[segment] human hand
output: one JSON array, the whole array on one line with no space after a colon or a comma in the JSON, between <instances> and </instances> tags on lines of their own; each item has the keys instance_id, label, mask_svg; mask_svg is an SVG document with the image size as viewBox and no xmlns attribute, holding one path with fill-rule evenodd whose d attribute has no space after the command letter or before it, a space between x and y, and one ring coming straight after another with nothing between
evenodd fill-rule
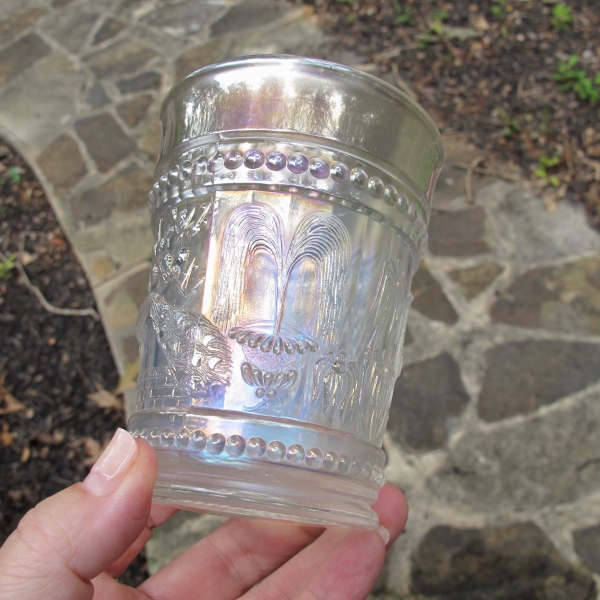
<instances>
[{"instance_id":1,"label":"human hand","mask_svg":"<svg viewBox=\"0 0 600 600\"><path fill-rule=\"evenodd\" d=\"M147 600L198 599L291 600L359 600L367 597L383 565L386 543L390 545L402 531L407 519L407 504L401 492L389 485L384 486L374 507L382 524L378 531L359 531L344 529L328 529L276 521L231 519L134 590L113 579L123 572L151 537L153 528L167 520L177 510L164 505L150 503L157 469L154 451L146 442L135 439L122 429L118 431L86 479L45 500L27 514L0 550L0 600Z\"/></svg>"}]
</instances>

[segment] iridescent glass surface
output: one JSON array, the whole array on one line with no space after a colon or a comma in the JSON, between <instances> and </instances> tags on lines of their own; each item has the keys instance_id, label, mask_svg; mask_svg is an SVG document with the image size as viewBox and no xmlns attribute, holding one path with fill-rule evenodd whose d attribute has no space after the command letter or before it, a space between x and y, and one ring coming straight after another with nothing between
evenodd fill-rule
<instances>
[{"instance_id":1,"label":"iridescent glass surface","mask_svg":"<svg viewBox=\"0 0 600 600\"><path fill-rule=\"evenodd\" d=\"M440 134L425 113L397 90L363 73L322 61L284 57L254 57L201 69L176 86L163 104L161 153L149 205L156 239L148 298L139 313L138 334L141 350L138 407L128 427L155 446L160 466L154 499L191 509L369 528L377 526L377 516L370 508L384 479L382 441L395 380L400 372L406 319L411 300L410 283L426 244L431 195L441 160Z\"/></svg>"}]
</instances>

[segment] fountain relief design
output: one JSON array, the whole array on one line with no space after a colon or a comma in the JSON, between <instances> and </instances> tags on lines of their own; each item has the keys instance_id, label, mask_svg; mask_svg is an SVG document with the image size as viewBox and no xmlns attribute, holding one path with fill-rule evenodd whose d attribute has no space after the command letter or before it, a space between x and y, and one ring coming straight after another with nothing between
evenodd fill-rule
<instances>
[{"instance_id":1,"label":"fountain relief design","mask_svg":"<svg viewBox=\"0 0 600 600\"><path fill-rule=\"evenodd\" d=\"M240 206L232 211L224 227L215 298L211 316L213 320L242 350L246 360L241 365L241 374L245 383L255 388L255 395L261 401L248 409L265 409L274 414L290 399L281 394L294 386L305 363L304 356L336 344L347 284L348 269L351 256L351 244L347 229L338 217L326 212L311 212L301 221L293 232L289 246L285 244L285 227L279 214L268 204L255 203ZM260 255L265 255L272 265L273 283L272 293L267 293L263 301L271 308L271 319L255 321L245 319L246 283L246 272ZM314 289L315 303L310 314L304 314L293 323L299 321L308 328L301 331L285 321L286 310L292 311L299 298L289 294L292 279L306 261L311 262L317 273Z\"/></svg>"}]
</instances>

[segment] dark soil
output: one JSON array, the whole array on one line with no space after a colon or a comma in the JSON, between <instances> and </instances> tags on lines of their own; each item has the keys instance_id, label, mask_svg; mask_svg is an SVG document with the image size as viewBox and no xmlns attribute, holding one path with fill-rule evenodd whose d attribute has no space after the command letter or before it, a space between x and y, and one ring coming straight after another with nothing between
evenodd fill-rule
<instances>
[{"instance_id":1,"label":"dark soil","mask_svg":"<svg viewBox=\"0 0 600 600\"><path fill-rule=\"evenodd\" d=\"M0 316L0 545L13 530L24 514L43 499L84 478L117 427L125 425L122 403L117 399L113 408L101 408L87 396L102 390L114 390L118 384L118 375L102 325L91 316L57 316L46 311L32 292L24 286L16 269L9 267L22 249L21 259L32 283L39 287L49 303L62 308L85 308L94 306L94 299L88 282L64 235L39 183L22 159L10 148L0 141ZM132 585L138 585L147 576L145 559L141 556L120 579Z\"/></svg>"},{"instance_id":2,"label":"dark soil","mask_svg":"<svg viewBox=\"0 0 600 600\"><path fill-rule=\"evenodd\" d=\"M428 110L442 130L463 132L480 148L484 166L519 172L522 177L545 189L545 199L552 203L563 197L584 203L593 223L600 227L600 47L598 43L600 27L600 2L593 0L570 1L566 0L488 0L484 2L423 0L304 0L314 6L326 28L345 49L367 58L366 70L395 83L400 78L415 94L418 101ZM457 39L461 33L472 37Z\"/></svg>"}]
</instances>

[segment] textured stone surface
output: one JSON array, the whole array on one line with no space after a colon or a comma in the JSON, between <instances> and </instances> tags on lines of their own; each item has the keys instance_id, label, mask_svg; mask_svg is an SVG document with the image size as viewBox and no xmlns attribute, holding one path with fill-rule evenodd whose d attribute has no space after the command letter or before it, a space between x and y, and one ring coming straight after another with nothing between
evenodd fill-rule
<instances>
[{"instance_id":1,"label":"textured stone surface","mask_svg":"<svg viewBox=\"0 0 600 600\"><path fill-rule=\"evenodd\" d=\"M117 112L128 127L133 128L137 126L145 117L152 102L152 96L148 95L143 95L129 101L122 103L117 106Z\"/></svg>"},{"instance_id":2,"label":"textured stone surface","mask_svg":"<svg viewBox=\"0 0 600 600\"><path fill-rule=\"evenodd\" d=\"M47 14L48 10L46 8L38 6L28 8L11 13L7 18L0 20L0 45L7 43L18 36L22 32L32 25L41 17Z\"/></svg>"},{"instance_id":3,"label":"textured stone surface","mask_svg":"<svg viewBox=\"0 0 600 600\"><path fill-rule=\"evenodd\" d=\"M109 112L86 118L76 122L75 127L79 136L85 144L90 155L101 172L107 172L135 148L135 144L123 131Z\"/></svg>"},{"instance_id":4,"label":"textured stone surface","mask_svg":"<svg viewBox=\"0 0 600 600\"><path fill-rule=\"evenodd\" d=\"M213 515L201 515L192 513L180 512L168 521L166 525L156 530L153 543L148 549L148 566L151 573L155 573L178 556L193 544L209 534L227 519Z\"/></svg>"},{"instance_id":5,"label":"textured stone surface","mask_svg":"<svg viewBox=\"0 0 600 600\"><path fill-rule=\"evenodd\" d=\"M574 547L581 560L591 569L596 573L600 575L600 524L576 530L573 533L573 537Z\"/></svg>"},{"instance_id":6,"label":"textured stone surface","mask_svg":"<svg viewBox=\"0 0 600 600\"><path fill-rule=\"evenodd\" d=\"M113 284L109 290L103 291L99 295L100 302L103 307L106 322L116 334L117 348L122 349L122 340L130 336L135 330L133 324L137 318L139 308L147 296L150 266L120 279ZM124 358L121 354L118 358L121 364L125 364Z\"/></svg>"},{"instance_id":7,"label":"textured stone surface","mask_svg":"<svg viewBox=\"0 0 600 600\"><path fill-rule=\"evenodd\" d=\"M500 297L491 310L491 317L497 321L528 328L540 327L569 333L600 334L600 259L596 257L583 259L557 267L546 267L530 270L517 279Z\"/></svg>"},{"instance_id":8,"label":"textured stone surface","mask_svg":"<svg viewBox=\"0 0 600 600\"><path fill-rule=\"evenodd\" d=\"M449 273L450 277L457 282L466 299L470 300L478 295L490 285L503 270L503 267L494 262L486 262L474 267L462 270L456 270Z\"/></svg>"},{"instance_id":9,"label":"textured stone surface","mask_svg":"<svg viewBox=\"0 0 600 600\"><path fill-rule=\"evenodd\" d=\"M520 414L530 414L542 406L553 403L567 395L585 388L600 380L600 345L575 342L529 340L504 344L491 349L486 352L487 369L479 399L478 409L480 417L486 421L494 421Z\"/></svg>"},{"instance_id":10,"label":"textured stone surface","mask_svg":"<svg viewBox=\"0 0 600 600\"><path fill-rule=\"evenodd\" d=\"M30 33L0 51L0 86L18 75L24 70L30 67L38 60L50 54L51 50L49 46L35 33Z\"/></svg>"},{"instance_id":11,"label":"textured stone surface","mask_svg":"<svg viewBox=\"0 0 600 600\"><path fill-rule=\"evenodd\" d=\"M80 50L98 19L99 15L98 11L90 10L90 6L82 5L74 5L62 11L55 12L44 21L42 28L45 33L50 36L68 50L75 53Z\"/></svg>"},{"instance_id":12,"label":"textured stone surface","mask_svg":"<svg viewBox=\"0 0 600 600\"><path fill-rule=\"evenodd\" d=\"M138 144L141 150L147 153L148 157L152 162L156 162L157 158L160 141L160 129L159 116L156 112L152 112L149 116L145 125L138 134Z\"/></svg>"},{"instance_id":13,"label":"textured stone surface","mask_svg":"<svg viewBox=\"0 0 600 600\"><path fill-rule=\"evenodd\" d=\"M96 76L101 79L107 77L115 75L123 75L132 73L146 64L152 58L156 56L156 52L147 45L134 40L123 40L117 42L106 48L96 52L88 56L84 59Z\"/></svg>"},{"instance_id":14,"label":"textured stone surface","mask_svg":"<svg viewBox=\"0 0 600 600\"><path fill-rule=\"evenodd\" d=\"M485 212L480 206L457 211L449 211L433 210L428 230L429 234L429 248L433 254L452 256L467 256L481 254L489 252L490 248L484 237L485 233Z\"/></svg>"},{"instance_id":15,"label":"textured stone surface","mask_svg":"<svg viewBox=\"0 0 600 600\"><path fill-rule=\"evenodd\" d=\"M193 72L198 69L213 63L223 60L227 57L232 44L230 38L226 37L221 37L212 40L206 44L194 47L182 54L177 60L175 64L176 70L176 79L178 80Z\"/></svg>"},{"instance_id":16,"label":"textured stone surface","mask_svg":"<svg viewBox=\"0 0 600 600\"><path fill-rule=\"evenodd\" d=\"M120 92L124 94L132 92L155 89L160 88L162 76L159 73L151 71L149 72L145 72L131 78L126 78L118 80L116 84Z\"/></svg>"},{"instance_id":17,"label":"textured stone surface","mask_svg":"<svg viewBox=\"0 0 600 600\"><path fill-rule=\"evenodd\" d=\"M548 211L541 200L530 191L521 189L502 183L498 183L488 187L481 197L481 202L494 219L494 243L502 252L511 255L523 267L539 262L546 262L580 254L600 251L600 236L589 226L583 207L560 201L555 211Z\"/></svg>"},{"instance_id":18,"label":"textured stone surface","mask_svg":"<svg viewBox=\"0 0 600 600\"><path fill-rule=\"evenodd\" d=\"M175 4L171 4L157 8L144 18L144 22L152 26L166 30L170 33L176 35L188 35L196 33L202 30L207 22L216 17L219 13L223 12L223 7L217 4L201 3L196 0L186 0Z\"/></svg>"},{"instance_id":19,"label":"textured stone surface","mask_svg":"<svg viewBox=\"0 0 600 600\"><path fill-rule=\"evenodd\" d=\"M421 543L413 562L413 591L427 598L451 600L592 600L595 596L595 585L592 577L573 568L559 553L542 531L534 523L526 522L496 528L474 529L462 529L446 526L438 526L429 531Z\"/></svg>"},{"instance_id":20,"label":"textured stone surface","mask_svg":"<svg viewBox=\"0 0 600 600\"><path fill-rule=\"evenodd\" d=\"M100 83L96 82L92 87L89 92L86 98L86 102L95 108L98 108L104 106L110 102L110 99L107 95L104 89Z\"/></svg>"},{"instance_id":21,"label":"textured stone surface","mask_svg":"<svg viewBox=\"0 0 600 600\"><path fill-rule=\"evenodd\" d=\"M439 283L431 274L427 267L426 263L423 261L413 278L411 287L411 291L414 297L412 308L416 310L428 318L445 322L449 324L455 323L458 319L458 315L445 295Z\"/></svg>"},{"instance_id":22,"label":"textured stone surface","mask_svg":"<svg viewBox=\"0 0 600 600\"><path fill-rule=\"evenodd\" d=\"M0 90L0 125L38 152L64 131L64 126L76 113L76 100L84 85L86 74L78 64L64 56L52 56L36 64L25 72L12 84Z\"/></svg>"},{"instance_id":23,"label":"textured stone surface","mask_svg":"<svg viewBox=\"0 0 600 600\"><path fill-rule=\"evenodd\" d=\"M568 409L552 411L544 416L537 416L509 428L503 427L489 431L479 431L466 435L452 448L442 469L432 477L428 485L434 495L448 503L460 505L461 510L471 508L487 513L503 510L534 511L541 508L574 501L600 488L600 463L598 449L600 445L600 396L590 393L588 397Z\"/></svg>"},{"instance_id":24,"label":"textured stone surface","mask_svg":"<svg viewBox=\"0 0 600 600\"><path fill-rule=\"evenodd\" d=\"M115 211L122 213L145 207L147 203L147 195L152 183L150 176L137 165L133 164L124 169L103 185L85 192L71 201L71 208L75 222L90 225L107 218Z\"/></svg>"},{"instance_id":25,"label":"textured stone surface","mask_svg":"<svg viewBox=\"0 0 600 600\"><path fill-rule=\"evenodd\" d=\"M127 27L127 23L114 18L108 17L102 24L94 36L93 45L96 45L104 42L114 37Z\"/></svg>"},{"instance_id":26,"label":"textured stone surface","mask_svg":"<svg viewBox=\"0 0 600 600\"><path fill-rule=\"evenodd\" d=\"M287 2L272 0L247 0L229 11L212 26L212 34L215 35L259 27L279 18L290 8Z\"/></svg>"},{"instance_id":27,"label":"textured stone surface","mask_svg":"<svg viewBox=\"0 0 600 600\"><path fill-rule=\"evenodd\" d=\"M87 172L86 166L76 142L69 135L63 134L54 141L47 147L43 151L37 158L38 163L44 173L57 192L63 192L69 190L85 176Z\"/></svg>"},{"instance_id":28,"label":"textured stone surface","mask_svg":"<svg viewBox=\"0 0 600 600\"><path fill-rule=\"evenodd\" d=\"M388 431L394 439L413 451L421 452L445 447L448 436L448 420L459 415L463 410L469 399L461 380L458 365L449 354L445 353L434 358L405 367L395 386L388 424Z\"/></svg>"}]
</instances>

